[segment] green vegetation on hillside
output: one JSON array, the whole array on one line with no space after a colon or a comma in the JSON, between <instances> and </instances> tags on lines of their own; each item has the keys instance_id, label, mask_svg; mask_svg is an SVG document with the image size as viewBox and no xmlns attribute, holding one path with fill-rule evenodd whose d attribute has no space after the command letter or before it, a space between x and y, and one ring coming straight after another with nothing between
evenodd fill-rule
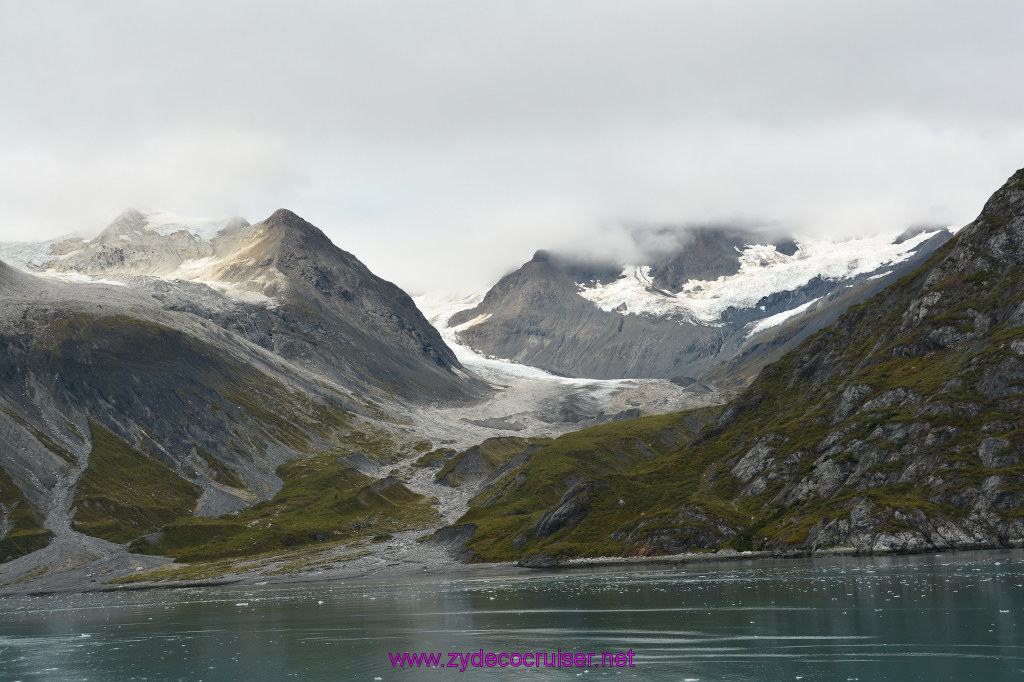
<instances>
[{"instance_id":1,"label":"green vegetation on hillside","mask_svg":"<svg viewBox=\"0 0 1024 682\"><path fill-rule=\"evenodd\" d=\"M3 468L0 466L0 537L0 563L28 554L47 545L52 537L52 533L43 527L43 519L29 504L21 491Z\"/></svg>"},{"instance_id":2,"label":"green vegetation on hillside","mask_svg":"<svg viewBox=\"0 0 1024 682\"><path fill-rule=\"evenodd\" d=\"M626 519L646 508L653 497L676 494L696 473L682 479L675 477L638 481L637 474L655 469L664 456L689 440L718 414L718 408L705 408L689 412L648 417L595 426L565 435L538 446L521 466L509 469L472 500L470 509L457 523L477 525L477 531L467 547L474 552L474 560L515 560L528 551L544 551L554 555L608 554L621 552L621 543L612 536ZM581 507L569 522L546 537L538 539L533 530L547 511L561 502ZM577 493L564 501L564 496L573 490Z\"/></svg>"},{"instance_id":3,"label":"green vegetation on hillside","mask_svg":"<svg viewBox=\"0 0 1024 682\"><path fill-rule=\"evenodd\" d=\"M217 482L227 486L240 489L244 489L248 487L243 478L233 469L212 455L201 448L197 447L196 450L197 454L207 466L212 474L212 478Z\"/></svg>"},{"instance_id":4,"label":"green vegetation on hillside","mask_svg":"<svg viewBox=\"0 0 1024 682\"><path fill-rule=\"evenodd\" d=\"M97 422L91 421L92 449L88 466L75 489L73 526L77 531L119 543L125 543L156 530L174 519L191 514L201 493L200 488L136 449Z\"/></svg>"},{"instance_id":5,"label":"green vegetation on hillside","mask_svg":"<svg viewBox=\"0 0 1024 682\"><path fill-rule=\"evenodd\" d=\"M441 467L447 459L457 454L457 451L449 448L440 448L428 452L417 459L412 466L421 467Z\"/></svg>"},{"instance_id":6,"label":"green vegetation on hillside","mask_svg":"<svg viewBox=\"0 0 1024 682\"><path fill-rule=\"evenodd\" d=\"M435 480L457 487L463 485L466 475L471 472L483 475L487 475L509 462L529 447L546 441L546 438L523 438L511 436L488 438L480 444L447 459L435 476Z\"/></svg>"},{"instance_id":7,"label":"green vegetation on hillside","mask_svg":"<svg viewBox=\"0 0 1024 682\"><path fill-rule=\"evenodd\" d=\"M428 527L437 521L438 516L429 499L410 490L401 482L391 478L376 481L339 462L339 451L284 463L276 471L285 484L273 498L238 512L215 519L188 517L179 519L167 525L153 542L139 541L132 546L133 551L168 555L184 561L204 561L227 557L254 555L290 549L300 545L370 537L395 531Z\"/></svg>"}]
</instances>

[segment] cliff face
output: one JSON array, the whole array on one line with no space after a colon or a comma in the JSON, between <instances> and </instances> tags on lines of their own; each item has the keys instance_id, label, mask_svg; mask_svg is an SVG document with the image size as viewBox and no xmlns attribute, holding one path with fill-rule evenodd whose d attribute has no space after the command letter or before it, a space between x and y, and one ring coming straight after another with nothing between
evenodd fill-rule
<instances>
[{"instance_id":1,"label":"cliff face","mask_svg":"<svg viewBox=\"0 0 1024 682\"><path fill-rule=\"evenodd\" d=\"M1024 542L1024 169L992 196L979 216L914 271L846 314L762 371L752 385L728 405L716 423L683 447L664 448L656 429L645 435L653 457L621 475L588 470L585 481L560 482L509 535L521 537L516 547L493 538L488 503L478 504L466 518L482 528L470 545L480 556L509 558L538 551L567 556L601 551L637 555L720 547L800 552L838 546L867 551L1001 546ZM540 463L520 470L520 484L478 499L508 500L544 485ZM571 502L573 523L544 538L529 528ZM586 494L561 498L588 480Z\"/></svg>"}]
</instances>

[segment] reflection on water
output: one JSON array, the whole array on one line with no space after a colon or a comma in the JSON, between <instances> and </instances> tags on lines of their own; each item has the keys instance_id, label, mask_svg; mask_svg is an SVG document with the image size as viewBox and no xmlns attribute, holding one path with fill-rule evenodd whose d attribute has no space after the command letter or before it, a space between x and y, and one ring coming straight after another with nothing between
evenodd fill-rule
<instances>
[{"instance_id":1,"label":"reflection on water","mask_svg":"<svg viewBox=\"0 0 1024 682\"><path fill-rule=\"evenodd\" d=\"M0 680L301 680L526 679L761 680L1016 680L1024 677L1024 551L1000 551L921 556L715 564L668 570L471 575L467 578L404 580L397 584L363 582L277 587L214 588L0 599ZM395 670L389 662L388 652L446 652L479 652L635 652L633 668L492 668Z\"/></svg>"}]
</instances>

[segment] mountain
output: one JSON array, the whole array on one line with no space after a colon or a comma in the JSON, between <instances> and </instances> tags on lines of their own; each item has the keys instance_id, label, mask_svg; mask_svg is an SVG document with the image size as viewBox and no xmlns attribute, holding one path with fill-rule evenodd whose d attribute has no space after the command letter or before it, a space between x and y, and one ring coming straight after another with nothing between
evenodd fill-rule
<instances>
[{"instance_id":1,"label":"mountain","mask_svg":"<svg viewBox=\"0 0 1024 682\"><path fill-rule=\"evenodd\" d=\"M313 369L349 386L366 386L375 393L390 392L409 398L460 399L473 391L456 358L403 290L371 273L355 256L336 247L322 231L284 208L254 226L239 218L211 221L189 229L159 213L156 221L135 210L126 211L96 238L43 265L51 271L119 281L151 291L166 309L201 316L291 361Z\"/></svg>"},{"instance_id":2,"label":"mountain","mask_svg":"<svg viewBox=\"0 0 1024 682\"><path fill-rule=\"evenodd\" d=\"M437 400L459 403L477 399L486 391L483 383L470 377L404 291L374 275L352 255L338 248L319 230L289 211L281 210L254 226L238 219L200 223L198 228L128 210L95 239L54 242L32 259L45 278L0 263L0 523L0 560L26 553L53 539L102 552L102 546L84 542L77 531L119 543L135 540L185 516L216 516L291 492L306 473L285 463L296 460L322 463L362 499L348 514L373 513L376 518L424 518L409 509L430 506L397 481L367 498L362 489L377 483L323 453L360 449L371 458L394 456L387 421L410 405Z\"/></svg>"},{"instance_id":3,"label":"mountain","mask_svg":"<svg viewBox=\"0 0 1024 682\"><path fill-rule=\"evenodd\" d=\"M779 325L807 319L809 325L787 333L785 340L771 347L788 349L850 306L915 267L950 236L945 229L912 231L894 238L870 238L837 243L810 240L774 239L756 232L720 227L677 231L661 230L642 239L658 246L648 266L596 262L542 251L516 271L500 279L476 307L459 312L448 321L461 340L481 352L536 366L561 375L594 378L666 378L688 383L717 371L718 382L746 384L756 373L766 340L773 339ZM747 364L722 377L721 366L744 352Z\"/></svg>"},{"instance_id":4,"label":"mountain","mask_svg":"<svg viewBox=\"0 0 1024 682\"><path fill-rule=\"evenodd\" d=\"M606 554L634 556L729 548L799 554L828 549L851 552L924 551L1022 545L1024 536L1024 173L1021 169L990 198L977 219L936 250L926 262L808 338L761 371L751 385L723 408L610 424L570 434L515 458L490 476L457 526L475 560L531 558L526 563L548 563L562 558Z\"/></svg>"}]
</instances>

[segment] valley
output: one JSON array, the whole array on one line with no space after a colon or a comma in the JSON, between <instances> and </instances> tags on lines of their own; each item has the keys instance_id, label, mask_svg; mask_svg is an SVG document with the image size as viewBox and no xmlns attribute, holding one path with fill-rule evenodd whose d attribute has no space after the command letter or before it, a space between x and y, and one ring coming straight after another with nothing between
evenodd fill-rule
<instances>
[{"instance_id":1,"label":"valley","mask_svg":"<svg viewBox=\"0 0 1024 682\"><path fill-rule=\"evenodd\" d=\"M4 303L0 316L0 505L0 593L23 593L222 581L258 582L445 570L458 562L515 562L547 567L597 557L800 556L817 553L908 552L1024 544L1020 404L1023 350L1024 172L1018 172L989 201L976 221L956 232L922 229L842 248L786 238L760 245L752 232L701 229L648 266L584 262L544 251L485 293L463 297L410 296L331 243L319 229L284 209L253 225L239 218L193 220L128 210L96 238L1 246L0 287Z\"/></svg>"}]
</instances>

